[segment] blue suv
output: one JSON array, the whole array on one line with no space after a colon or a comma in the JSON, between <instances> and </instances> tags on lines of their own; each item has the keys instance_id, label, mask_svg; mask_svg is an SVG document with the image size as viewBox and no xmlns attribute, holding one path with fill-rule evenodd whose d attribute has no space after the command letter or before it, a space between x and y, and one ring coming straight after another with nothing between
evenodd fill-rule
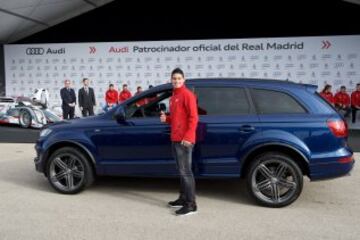
<instances>
[{"instance_id":1,"label":"blue suv","mask_svg":"<svg viewBox=\"0 0 360 240\"><path fill-rule=\"evenodd\" d=\"M233 79L194 79L186 81L186 86L196 94L198 103L199 121L197 132L197 142L193 151L193 169L195 177L208 178L245 178L250 195L260 204L271 207L282 207L290 204L298 198L302 190L304 174L313 180L343 176L349 173L354 164L353 153L347 142L348 132L347 124L334 108L316 93L316 86L277 80ZM171 151L170 132L169 126L160 122L159 112L169 110L169 100L172 94L172 84L165 84L150 89L120 104L103 115L55 123L43 129L36 144L37 157L35 159L36 170L44 173L53 188L62 193L71 194L76 193L91 185L96 176L106 175L121 176L176 177L178 173Z\"/></svg>"}]
</instances>

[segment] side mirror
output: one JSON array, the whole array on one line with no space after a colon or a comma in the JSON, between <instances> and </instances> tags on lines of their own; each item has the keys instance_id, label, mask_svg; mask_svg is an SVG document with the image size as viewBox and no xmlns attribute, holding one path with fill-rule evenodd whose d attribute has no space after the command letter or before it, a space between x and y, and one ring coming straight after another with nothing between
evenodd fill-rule
<instances>
[{"instance_id":1,"label":"side mirror","mask_svg":"<svg viewBox=\"0 0 360 240\"><path fill-rule=\"evenodd\" d=\"M118 106L115 112L114 117L119 124L126 122L126 115L124 107L120 105L121 106Z\"/></svg>"}]
</instances>

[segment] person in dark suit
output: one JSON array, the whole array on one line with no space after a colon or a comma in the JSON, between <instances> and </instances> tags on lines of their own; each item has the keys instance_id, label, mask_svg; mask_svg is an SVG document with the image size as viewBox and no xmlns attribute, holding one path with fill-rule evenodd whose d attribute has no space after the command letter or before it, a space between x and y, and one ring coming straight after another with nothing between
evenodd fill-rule
<instances>
[{"instance_id":1,"label":"person in dark suit","mask_svg":"<svg viewBox=\"0 0 360 240\"><path fill-rule=\"evenodd\" d=\"M75 108L76 102L76 97L74 89L70 88L70 80L66 79L64 83L65 85L65 87L60 90L60 94L62 101L62 107L63 115L63 119L73 119L74 117Z\"/></svg>"},{"instance_id":2,"label":"person in dark suit","mask_svg":"<svg viewBox=\"0 0 360 240\"><path fill-rule=\"evenodd\" d=\"M84 77L83 82L84 87L80 89L79 89L78 93L79 105L83 117L92 116L94 115L94 113L93 109L96 104L96 102L93 88L89 87L89 79Z\"/></svg>"}]
</instances>

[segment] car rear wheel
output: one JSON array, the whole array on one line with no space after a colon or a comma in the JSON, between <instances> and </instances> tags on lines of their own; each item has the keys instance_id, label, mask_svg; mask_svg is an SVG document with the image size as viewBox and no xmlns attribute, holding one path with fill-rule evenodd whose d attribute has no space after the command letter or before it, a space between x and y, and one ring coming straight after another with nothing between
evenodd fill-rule
<instances>
[{"instance_id":1,"label":"car rear wheel","mask_svg":"<svg viewBox=\"0 0 360 240\"><path fill-rule=\"evenodd\" d=\"M256 201L262 205L269 207L283 207L289 205L297 199L301 193L303 185L303 174L296 162L288 156L281 153L273 152L270 152L263 154L256 157L250 167L247 177L247 187L250 194Z\"/></svg>"},{"instance_id":2,"label":"car rear wheel","mask_svg":"<svg viewBox=\"0 0 360 240\"><path fill-rule=\"evenodd\" d=\"M74 194L82 191L85 187L89 186L93 183L94 179L94 173L92 168L86 156L82 152L75 148L71 147L65 147L57 150L52 154L47 163L46 174L51 185L54 189L61 193L68 194Z\"/></svg>"},{"instance_id":3,"label":"car rear wheel","mask_svg":"<svg viewBox=\"0 0 360 240\"><path fill-rule=\"evenodd\" d=\"M29 128L30 127L32 122L32 118L31 113L27 110L21 110L19 117L19 122L21 126L21 127L25 128Z\"/></svg>"}]
</instances>

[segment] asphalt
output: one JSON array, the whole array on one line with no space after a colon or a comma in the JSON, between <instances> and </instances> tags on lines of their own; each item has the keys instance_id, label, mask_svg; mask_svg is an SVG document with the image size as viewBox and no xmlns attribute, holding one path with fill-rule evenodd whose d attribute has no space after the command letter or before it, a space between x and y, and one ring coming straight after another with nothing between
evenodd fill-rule
<instances>
[{"instance_id":1,"label":"asphalt","mask_svg":"<svg viewBox=\"0 0 360 240\"><path fill-rule=\"evenodd\" d=\"M197 201L199 210L196 215L180 217L173 215L174 211L166 206L167 201L177 198L178 181L174 179L118 178L98 178L93 186L76 195L65 195L57 193L52 189L44 176L34 170L33 158L35 154L33 144L0 144L0 240L24 239L31 240L54 239L58 240L79 239L89 240L96 239L110 240L119 239L152 239L159 240L166 239L209 240L216 239L237 240L241 239L262 240L266 239L287 240L331 239L351 240L360 239L360 206L359 202L360 196L360 171L355 167L351 176L326 181L312 182L305 178L303 192L296 202L286 208L274 209L257 206L246 194L244 182L239 180L197 180ZM360 158L358 152L355 157Z\"/></svg>"}]
</instances>

